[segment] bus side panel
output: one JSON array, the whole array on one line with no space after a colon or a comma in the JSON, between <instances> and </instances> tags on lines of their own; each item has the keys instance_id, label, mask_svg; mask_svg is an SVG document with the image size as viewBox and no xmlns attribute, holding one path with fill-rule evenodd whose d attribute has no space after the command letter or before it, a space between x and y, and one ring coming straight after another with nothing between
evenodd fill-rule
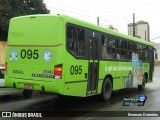
<instances>
[{"instance_id":1,"label":"bus side panel","mask_svg":"<svg viewBox=\"0 0 160 120\"><path fill-rule=\"evenodd\" d=\"M78 83L73 83L65 84L65 89L64 87L65 90L64 95L75 96L86 97L86 94L87 82L76 82Z\"/></svg>"},{"instance_id":2,"label":"bus side panel","mask_svg":"<svg viewBox=\"0 0 160 120\"><path fill-rule=\"evenodd\" d=\"M136 76L135 70L136 72L136 70L137 69L132 66L132 62L110 61L101 61L100 64L100 68L99 79L100 79L98 87L98 93L101 93L103 81L107 75L111 75L113 79L113 90L117 90L125 88L129 88L136 87L141 84L142 84L142 82L143 74L139 75L141 76ZM146 68L145 71L148 71L148 68Z\"/></svg>"},{"instance_id":3,"label":"bus side panel","mask_svg":"<svg viewBox=\"0 0 160 120\"><path fill-rule=\"evenodd\" d=\"M86 96L87 88L87 84L88 80L87 79L89 78L85 77L86 72L87 74L88 72L88 60L82 60L74 58L71 54L67 52L66 54L65 75L65 80L64 95L77 96L85 97Z\"/></svg>"},{"instance_id":4,"label":"bus side panel","mask_svg":"<svg viewBox=\"0 0 160 120\"><path fill-rule=\"evenodd\" d=\"M99 80L100 78L98 89L98 93L101 93L103 82L103 81L107 75L111 75L113 78L113 90L121 89L124 88L124 83L123 79L120 79L121 73L117 70L113 69L114 66L120 66L120 63L115 61L101 61L100 63L100 67L99 72L100 70L99 75Z\"/></svg>"}]
</instances>

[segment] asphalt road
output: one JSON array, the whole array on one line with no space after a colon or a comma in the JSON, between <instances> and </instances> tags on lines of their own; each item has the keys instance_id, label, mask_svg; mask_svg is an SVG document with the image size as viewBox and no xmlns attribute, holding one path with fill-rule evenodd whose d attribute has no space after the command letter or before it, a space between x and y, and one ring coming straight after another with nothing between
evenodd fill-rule
<instances>
[{"instance_id":1,"label":"asphalt road","mask_svg":"<svg viewBox=\"0 0 160 120\"><path fill-rule=\"evenodd\" d=\"M145 120L160 120L160 117L108 117L103 117L107 115L107 111L126 111L130 112L135 111L160 111L160 65L159 67L155 67L154 80L154 82L146 84L146 88L144 91L140 91L136 88L132 89L127 89L114 92L110 101L106 102L102 102L99 96L95 96L86 98L70 97L64 97L66 98L55 96L57 95L50 94L46 94L34 93L33 97L30 99L25 99L21 94L12 96L10 97L1 97L0 100L0 111L51 111L48 113L52 114L56 113L58 111L71 111L68 113L72 116L73 113L73 117L68 117L62 116L58 117L48 118L49 119L60 119L67 120L71 119L76 120L97 120L101 119L110 120L140 120L138 119ZM143 93L148 96L145 105L143 106L138 106L134 105L128 106L123 106L123 99L126 98L136 98ZM78 111L78 115L76 117L76 112L72 112L74 111ZM98 111L99 112L94 112L94 111ZM115 115L116 116L116 113L114 113Z\"/></svg>"}]
</instances>

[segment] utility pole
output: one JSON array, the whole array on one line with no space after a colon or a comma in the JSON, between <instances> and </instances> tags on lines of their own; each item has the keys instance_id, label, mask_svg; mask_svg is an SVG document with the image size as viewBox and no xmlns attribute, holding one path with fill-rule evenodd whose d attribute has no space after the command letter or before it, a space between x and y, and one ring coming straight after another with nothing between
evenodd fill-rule
<instances>
[{"instance_id":1,"label":"utility pole","mask_svg":"<svg viewBox=\"0 0 160 120\"><path fill-rule=\"evenodd\" d=\"M97 25L99 25L99 17L97 17Z\"/></svg>"},{"instance_id":2,"label":"utility pole","mask_svg":"<svg viewBox=\"0 0 160 120\"><path fill-rule=\"evenodd\" d=\"M133 13L133 37L135 37L135 13Z\"/></svg>"}]
</instances>

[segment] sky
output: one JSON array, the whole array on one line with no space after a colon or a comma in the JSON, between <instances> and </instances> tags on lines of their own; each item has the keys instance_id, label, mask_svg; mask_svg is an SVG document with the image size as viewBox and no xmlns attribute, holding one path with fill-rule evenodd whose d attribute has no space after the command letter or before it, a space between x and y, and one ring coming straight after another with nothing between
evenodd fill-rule
<instances>
[{"instance_id":1,"label":"sky","mask_svg":"<svg viewBox=\"0 0 160 120\"><path fill-rule=\"evenodd\" d=\"M151 41L159 43L160 41L160 4L159 0L44 0L44 2L49 10L51 14L62 14L77 18L94 24L97 24L97 18L98 16L100 20L99 25L103 27L107 27L109 25L113 25L120 32L126 34L128 34L128 29L127 25L133 22L133 13L135 13L135 22L142 20L148 22L150 26L150 37ZM158 38L156 39L153 38Z\"/></svg>"}]
</instances>

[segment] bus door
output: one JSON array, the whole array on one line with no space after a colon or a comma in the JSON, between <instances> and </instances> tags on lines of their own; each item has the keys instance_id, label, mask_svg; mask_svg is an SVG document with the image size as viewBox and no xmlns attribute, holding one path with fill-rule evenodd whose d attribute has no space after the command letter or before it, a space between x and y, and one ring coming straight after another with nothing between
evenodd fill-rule
<instances>
[{"instance_id":1,"label":"bus door","mask_svg":"<svg viewBox=\"0 0 160 120\"><path fill-rule=\"evenodd\" d=\"M88 49L89 55L88 70L88 84L87 91L87 95L91 94L95 94L97 93L98 81L99 68L98 49L99 51L98 46L98 41L99 40L90 38L89 41L89 49L88 47L89 51Z\"/></svg>"}]
</instances>

